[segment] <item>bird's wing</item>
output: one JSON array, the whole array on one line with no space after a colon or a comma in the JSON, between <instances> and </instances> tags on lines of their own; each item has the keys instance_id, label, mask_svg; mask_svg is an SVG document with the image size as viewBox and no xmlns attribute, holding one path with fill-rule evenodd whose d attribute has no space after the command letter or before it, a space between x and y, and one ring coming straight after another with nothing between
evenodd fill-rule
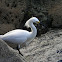
<instances>
[{"instance_id":1,"label":"bird's wing","mask_svg":"<svg viewBox=\"0 0 62 62\"><path fill-rule=\"evenodd\" d=\"M14 40L18 43L23 43L28 40L27 39L26 37L25 37L21 38L17 38Z\"/></svg>"},{"instance_id":2,"label":"bird's wing","mask_svg":"<svg viewBox=\"0 0 62 62\"><path fill-rule=\"evenodd\" d=\"M21 38L5 38L4 40L12 43L19 44L23 43L28 39L25 37Z\"/></svg>"},{"instance_id":3,"label":"bird's wing","mask_svg":"<svg viewBox=\"0 0 62 62\"><path fill-rule=\"evenodd\" d=\"M4 35L0 35L0 40L3 36Z\"/></svg>"},{"instance_id":4,"label":"bird's wing","mask_svg":"<svg viewBox=\"0 0 62 62\"><path fill-rule=\"evenodd\" d=\"M6 37L14 38L18 38L25 37L29 36L29 32L25 30L14 30L9 32L5 34L4 34L3 38L8 38Z\"/></svg>"},{"instance_id":5,"label":"bird's wing","mask_svg":"<svg viewBox=\"0 0 62 62\"><path fill-rule=\"evenodd\" d=\"M2 39L6 41L14 43L18 43L25 42L29 36L30 33L28 31L22 30L14 30L12 31L11 31L7 33L5 35L4 34Z\"/></svg>"}]
</instances>

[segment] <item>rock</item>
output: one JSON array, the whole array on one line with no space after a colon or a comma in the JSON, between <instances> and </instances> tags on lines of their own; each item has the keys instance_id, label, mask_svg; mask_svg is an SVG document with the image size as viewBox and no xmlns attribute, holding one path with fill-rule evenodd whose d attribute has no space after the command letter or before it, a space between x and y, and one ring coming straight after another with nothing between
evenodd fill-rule
<instances>
[{"instance_id":1,"label":"rock","mask_svg":"<svg viewBox=\"0 0 62 62\"><path fill-rule=\"evenodd\" d=\"M50 22L52 21L49 19L48 15L49 16L47 13L49 13L46 11L46 9L43 8L43 6L41 6L42 1L39 0L35 2L35 0L31 1L31 0L29 1L29 0L26 1L25 0L19 1L19 0L16 0L14 1L14 0L10 0L9 2L8 0L0 1L0 28L1 30L0 30L0 34L3 34L11 30L16 29L16 28L22 28L23 29L24 27L23 27L25 23L29 18L31 18L32 16L35 16L38 17L40 21L43 22L43 24L45 27L44 29L42 29L42 25L39 25L39 27L41 27L40 30L37 30L40 31L38 34L39 36L41 33L44 33L48 31L48 27L51 27L49 25ZM2 28L2 25L4 28ZM48 22L47 24L46 22ZM9 26L7 27L7 26ZM46 28L46 30L45 29ZM35 3L34 3L35 2ZM49 19L49 20L48 19ZM51 25L51 24L50 24ZM38 28L38 27L37 27ZM47 27L47 28L46 28ZM26 28L25 28L26 29ZM40 34L39 33L40 33Z\"/></svg>"},{"instance_id":2,"label":"rock","mask_svg":"<svg viewBox=\"0 0 62 62\"><path fill-rule=\"evenodd\" d=\"M54 27L61 27L62 23L61 19L62 21L61 13L62 15L62 8L61 10L62 6L61 8L62 4L62 0L58 1L60 0L50 0L44 1L46 0L42 1L44 0L35 0L37 1L33 0L29 0L31 1L27 0L26 1L24 0L20 1L18 0L14 0L16 1L12 0L8 1L9 0L3 0L1 1L0 2L0 26L1 31L0 29L0 34L3 34L11 30L18 28L23 28L21 29L25 28L23 27L26 21L33 16L39 17L38 18L42 23L45 27L42 29L42 25L40 23L38 27L37 27L39 34L38 32L38 36L42 34L42 33L46 33L49 29L49 28ZM7 29L5 29L1 28L3 26L5 28ZM8 28L5 26L10 26ZM59 23L58 21L59 19ZM30 32L30 29L29 30Z\"/></svg>"},{"instance_id":3,"label":"rock","mask_svg":"<svg viewBox=\"0 0 62 62\"><path fill-rule=\"evenodd\" d=\"M17 52L19 51L14 50L10 47L2 40L0 38L0 62L26 62L22 56Z\"/></svg>"},{"instance_id":4,"label":"rock","mask_svg":"<svg viewBox=\"0 0 62 62\"><path fill-rule=\"evenodd\" d=\"M62 58L62 28L61 30L57 29L58 30L51 30L45 34L42 34L38 39L38 37L33 40L27 47L20 49L20 50L28 62L58 62L60 60L61 62Z\"/></svg>"},{"instance_id":5,"label":"rock","mask_svg":"<svg viewBox=\"0 0 62 62\"><path fill-rule=\"evenodd\" d=\"M27 14L29 14L30 16L36 16L39 17L39 15L38 14L41 14L40 19L42 22L44 23L44 25L46 25L46 26L48 25L53 27L60 27L61 28L62 25L62 9L61 8L62 8L62 0L59 1L59 0L47 0L47 1L46 0L43 1L43 0L38 0L35 2L35 0L33 0L29 2L28 0L29 4L28 5L30 6L28 8L29 8L29 11L27 11ZM44 18L46 22L49 22L50 21L51 22L51 25L49 25L49 23L47 23L45 24L45 22L43 22L44 21ZM50 18L49 21L47 20L47 18ZM49 15L49 16L51 16L51 18L50 17L47 17ZM41 13L43 13L43 15ZM48 13L48 15L46 15ZM51 22L52 19L52 22ZM30 2L32 2L30 3ZM35 2L35 3L34 2ZM58 21L59 21L59 22ZM47 24L47 25L46 25ZM40 26L41 27L41 26ZM42 31L42 30L41 30Z\"/></svg>"},{"instance_id":6,"label":"rock","mask_svg":"<svg viewBox=\"0 0 62 62\"><path fill-rule=\"evenodd\" d=\"M52 16L53 22L52 23L52 27L61 28L62 28L62 0L58 1L60 0L56 0L55 2L55 0L51 2L47 4L47 5L49 9L48 8L48 13Z\"/></svg>"},{"instance_id":7,"label":"rock","mask_svg":"<svg viewBox=\"0 0 62 62\"><path fill-rule=\"evenodd\" d=\"M14 29L15 29L15 26L12 24L0 24L0 34L2 34Z\"/></svg>"},{"instance_id":8,"label":"rock","mask_svg":"<svg viewBox=\"0 0 62 62\"><path fill-rule=\"evenodd\" d=\"M20 25L22 24L20 24L24 17L25 12L24 14L24 12L26 8L26 4L25 0L20 1L18 0L9 0L11 1L5 0L1 0L0 3L0 27L1 31L0 29L0 34L3 34L7 32L16 28L20 28ZM2 28L2 26L3 26L3 27Z\"/></svg>"}]
</instances>

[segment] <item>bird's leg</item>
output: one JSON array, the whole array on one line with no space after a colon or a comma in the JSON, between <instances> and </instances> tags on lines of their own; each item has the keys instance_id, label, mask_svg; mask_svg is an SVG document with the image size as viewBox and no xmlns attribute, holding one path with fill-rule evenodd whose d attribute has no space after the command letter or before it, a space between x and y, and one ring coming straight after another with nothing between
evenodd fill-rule
<instances>
[{"instance_id":1,"label":"bird's leg","mask_svg":"<svg viewBox=\"0 0 62 62\"><path fill-rule=\"evenodd\" d=\"M17 50L19 51L19 55L20 53L23 57L23 55L20 51L20 45L17 45Z\"/></svg>"}]
</instances>

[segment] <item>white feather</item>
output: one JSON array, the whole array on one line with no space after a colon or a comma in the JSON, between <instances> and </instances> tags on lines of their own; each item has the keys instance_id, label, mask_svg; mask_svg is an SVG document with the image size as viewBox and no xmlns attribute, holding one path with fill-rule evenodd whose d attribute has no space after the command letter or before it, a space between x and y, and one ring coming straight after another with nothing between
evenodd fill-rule
<instances>
[{"instance_id":1,"label":"white feather","mask_svg":"<svg viewBox=\"0 0 62 62\"><path fill-rule=\"evenodd\" d=\"M37 33L37 31L36 27L32 24L40 21L35 17L33 17L29 19L25 24L26 26L31 28L31 32L24 30L18 29L10 31L9 32L5 34L0 36L1 39L5 41L14 43L20 45L21 43L28 42L28 41L31 42L35 37Z\"/></svg>"}]
</instances>

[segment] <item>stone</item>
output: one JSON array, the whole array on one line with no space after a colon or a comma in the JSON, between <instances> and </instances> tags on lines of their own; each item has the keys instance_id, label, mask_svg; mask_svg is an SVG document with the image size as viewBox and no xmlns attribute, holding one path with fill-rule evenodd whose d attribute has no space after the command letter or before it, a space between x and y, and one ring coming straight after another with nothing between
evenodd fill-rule
<instances>
[{"instance_id":1,"label":"stone","mask_svg":"<svg viewBox=\"0 0 62 62\"><path fill-rule=\"evenodd\" d=\"M55 0L53 1L49 1L51 2L47 4L48 8L49 8L48 11L48 12L52 17L53 22L52 23L52 27L61 28L62 28L61 25L62 27L62 0L58 1L60 0Z\"/></svg>"},{"instance_id":2,"label":"stone","mask_svg":"<svg viewBox=\"0 0 62 62\"><path fill-rule=\"evenodd\" d=\"M10 0L9 2L8 0L5 0L4 1L2 0L0 1L0 28L1 30L0 30L0 34L5 34L7 32L14 29L20 29L20 28L23 29L24 27L23 27L26 21L33 16L37 17L40 21L43 22L43 24L46 27L42 29L42 25L39 25L39 27L41 27L41 28L38 29L38 32L39 32L38 35L42 34L42 33L44 33L48 31L48 27L51 27L49 26L50 21L52 21L49 19L49 17L46 16L49 16L47 13L49 13L45 10L44 9L43 6L41 6L42 1L41 0L38 0L38 1L37 0L35 1L35 0L33 0L32 1L31 0L29 1L29 0L26 0L26 1L25 0L22 0L20 1L20 0L16 0L14 1L14 0ZM9 27L7 28L7 26ZM48 23L45 23L48 22ZM34 2L36 2L34 3ZM4 26L2 27L2 26ZM46 28L46 30L45 29ZM39 34L39 33L41 33ZM49 19L49 20L48 19ZM51 25L51 24L50 24ZM4 27L4 28L3 28ZM38 28L38 27L37 27ZM47 28L46 28L47 27ZM5 28L6 28L6 29ZM26 28L25 29L26 29Z\"/></svg>"},{"instance_id":3,"label":"stone","mask_svg":"<svg viewBox=\"0 0 62 62\"><path fill-rule=\"evenodd\" d=\"M11 1L5 0L1 0L0 3L0 27L1 31L0 34L3 34L9 31L17 28L22 28L20 27L21 25L21 21L23 20L25 12L24 14L24 12L26 8L26 4L25 0L20 0L22 1L18 0L9 0ZM2 28L2 26L3 26L3 27Z\"/></svg>"},{"instance_id":4,"label":"stone","mask_svg":"<svg viewBox=\"0 0 62 62\"><path fill-rule=\"evenodd\" d=\"M0 62L26 62L22 56L18 53L18 51L13 49L7 45L4 41L0 39Z\"/></svg>"},{"instance_id":5,"label":"stone","mask_svg":"<svg viewBox=\"0 0 62 62\"><path fill-rule=\"evenodd\" d=\"M56 30L51 30L45 34L43 34L39 37L35 38L30 44L29 42L29 45L24 48L20 49L20 50L28 62L61 62L62 60L62 35L61 36L60 31L62 33L62 29L58 30L60 29ZM60 35L60 37L56 36L59 35Z\"/></svg>"},{"instance_id":6,"label":"stone","mask_svg":"<svg viewBox=\"0 0 62 62\"><path fill-rule=\"evenodd\" d=\"M29 0L31 1L27 0L26 1L24 0L19 1L21 0L14 0L16 1L12 0L8 1L9 0L1 0L0 2L0 29L1 29L0 34L3 34L11 30L15 29L19 29L20 28L24 29L24 25L27 20L33 16L37 17L42 23L44 26L44 27L43 29L41 24L40 23L38 27L37 27L39 34L38 32L38 36L41 34L45 33L50 29L48 28L55 27L61 27L62 25L62 20L61 22L62 18L61 16L62 12L62 8L61 10L62 6L61 8L62 4L62 0L58 1L60 0L50 0L44 1L46 0L42 1L44 0L35 0L37 1L33 0ZM6 28L7 25L8 26L9 24L10 27ZM5 28L7 29L5 29L1 28L3 26ZM31 30L29 29L28 29L29 31ZM59 23L58 21L59 19Z\"/></svg>"},{"instance_id":7,"label":"stone","mask_svg":"<svg viewBox=\"0 0 62 62\"><path fill-rule=\"evenodd\" d=\"M10 31L11 30L15 29L15 26L12 24L0 24L0 34L4 34L2 33L6 34L5 33Z\"/></svg>"}]
</instances>

